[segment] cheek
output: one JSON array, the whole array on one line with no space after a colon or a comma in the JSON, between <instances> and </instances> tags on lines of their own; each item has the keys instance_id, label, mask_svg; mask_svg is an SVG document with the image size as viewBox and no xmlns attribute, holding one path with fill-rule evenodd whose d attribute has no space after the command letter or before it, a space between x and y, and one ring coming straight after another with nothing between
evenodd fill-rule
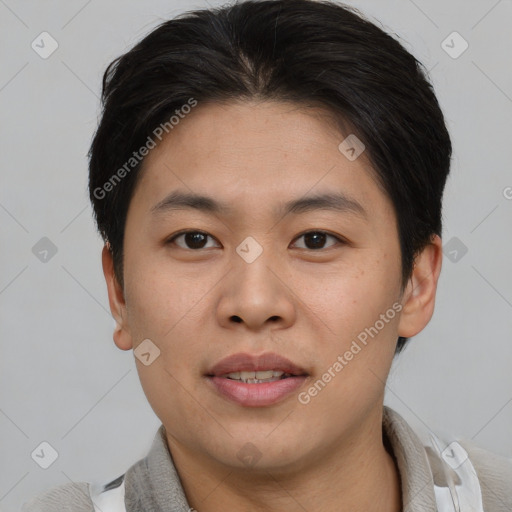
<instances>
[{"instance_id":1,"label":"cheek","mask_svg":"<svg viewBox=\"0 0 512 512\"><path fill-rule=\"evenodd\" d=\"M334 426L347 421L346 411L352 411L354 417L366 414L369 407L381 398L394 353L399 315L398 290L399 267L395 265L388 266L385 259L380 258L359 258L359 264L350 267L351 271L339 273L324 282L322 287L315 292L308 290L306 305L318 315L315 343L318 366L318 373L307 389L303 400L311 399L311 403L305 409L311 412L315 409L320 417L323 411L329 410ZM319 428L332 428L324 426Z\"/></svg>"},{"instance_id":2,"label":"cheek","mask_svg":"<svg viewBox=\"0 0 512 512\"><path fill-rule=\"evenodd\" d=\"M200 298L204 294L199 286L190 286L175 275L167 274L154 270L143 272L137 271L132 267L132 279L126 283L126 295L127 311L131 333L135 346L145 339L150 339L159 349L159 356L151 365L145 366L137 361L137 369L142 386L150 404L160 418L166 417L169 408L185 416L187 411L181 410L183 399L179 399L184 388L192 392L196 383L192 377L196 375L201 338L198 334L197 308L201 306ZM150 264L145 268L156 268Z\"/></svg>"},{"instance_id":3,"label":"cheek","mask_svg":"<svg viewBox=\"0 0 512 512\"><path fill-rule=\"evenodd\" d=\"M366 327L373 325L394 303L398 297L399 287L399 266L381 255L373 257L360 253L353 258L353 263L345 266L319 280L314 288L309 286L305 287L302 294L304 302L324 321L325 327L329 329L334 336L345 343L354 337Z\"/></svg>"},{"instance_id":4,"label":"cheek","mask_svg":"<svg viewBox=\"0 0 512 512\"><path fill-rule=\"evenodd\" d=\"M310 293L308 306L316 311L322 321L317 324L315 342L320 376L315 377L329 382L326 389L320 393L315 407L326 407L335 402L341 411L351 410L356 411L362 406L360 401L366 402L378 399L382 393L394 352L397 334L400 305L396 302L399 289L399 265L387 265L388 260L380 257L370 258L358 257L359 262L350 267L351 271L341 272L325 281L322 292L318 291L315 295Z\"/></svg>"},{"instance_id":5,"label":"cheek","mask_svg":"<svg viewBox=\"0 0 512 512\"><path fill-rule=\"evenodd\" d=\"M194 277L182 275L177 271L155 262L138 266L132 260L133 266L126 264L127 274L132 277L126 281L126 303L130 329L135 345L147 337L157 345L161 353L161 361L172 374L183 374L185 369L197 363L197 354L201 349L201 338L198 328L204 324L205 315L204 310L208 303L205 297L212 286L209 279L198 277L196 272Z\"/></svg>"},{"instance_id":6,"label":"cheek","mask_svg":"<svg viewBox=\"0 0 512 512\"><path fill-rule=\"evenodd\" d=\"M163 337L193 305L198 288L190 285L179 276L177 272L148 257L132 258L126 261L125 268L126 272L126 295L127 311L132 328L152 332L154 336Z\"/></svg>"}]
</instances>

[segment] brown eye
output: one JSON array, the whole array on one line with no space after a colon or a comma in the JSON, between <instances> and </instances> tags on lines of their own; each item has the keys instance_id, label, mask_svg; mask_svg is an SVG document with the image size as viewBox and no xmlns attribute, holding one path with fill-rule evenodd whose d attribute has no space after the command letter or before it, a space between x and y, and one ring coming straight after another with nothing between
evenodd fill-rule
<instances>
[{"instance_id":1,"label":"brown eye","mask_svg":"<svg viewBox=\"0 0 512 512\"><path fill-rule=\"evenodd\" d=\"M185 231L174 235L170 240L169 238L168 243L176 243L180 248L193 250L197 250L211 247L207 247L207 242L208 238L214 239L209 234L199 231ZM177 243L176 241L182 238L182 243Z\"/></svg>"},{"instance_id":2,"label":"brown eye","mask_svg":"<svg viewBox=\"0 0 512 512\"><path fill-rule=\"evenodd\" d=\"M341 239L335 236L323 231L310 231L299 236L297 239L304 238L304 246L298 248L302 248L314 250L322 249L326 248L325 244L328 238L334 239L335 243L328 246L327 248L331 247L337 243L335 242L344 243Z\"/></svg>"}]
</instances>

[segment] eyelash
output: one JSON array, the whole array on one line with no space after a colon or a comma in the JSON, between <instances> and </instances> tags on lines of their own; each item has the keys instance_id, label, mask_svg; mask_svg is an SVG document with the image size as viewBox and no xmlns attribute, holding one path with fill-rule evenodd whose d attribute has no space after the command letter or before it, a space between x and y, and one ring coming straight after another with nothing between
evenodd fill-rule
<instances>
[{"instance_id":1,"label":"eyelash","mask_svg":"<svg viewBox=\"0 0 512 512\"><path fill-rule=\"evenodd\" d=\"M339 236L324 230L309 230L298 235L295 239L296 240L306 235L311 234L322 234L335 239L337 243L345 246L348 242ZM165 241L166 245L169 245L175 242L176 239L181 236L190 233L198 233L210 238L215 239L212 235L200 230L183 230L173 235ZM319 252L330 248L334 246L330 246L326 248L317 249L299 248L315 252ZM177 246L182 249L191 251L198 252L205 248L195 249L185 248Z\"/></svg>"}]
</instances>

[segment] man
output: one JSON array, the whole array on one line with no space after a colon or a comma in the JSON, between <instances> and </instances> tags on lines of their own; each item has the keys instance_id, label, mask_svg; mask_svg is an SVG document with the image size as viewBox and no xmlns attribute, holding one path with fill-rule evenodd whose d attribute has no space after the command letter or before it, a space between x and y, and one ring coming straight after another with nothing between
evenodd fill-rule
<instances>
[{"instance_id":1,"label":"man","mask_svg":"<svg viewBox=\"0 0 512 512\"><path fill-rule=\"evenodd\" d=\"M443 191L450 165L451 143L438 102L420 64L393 38L349 8L334 3L305 0L266 0L189 13L162 24L106 70L103 87L104 112L90 150L90 195L99 229L105 241L102 260L112 313L117 323L113 338L119 349L133 350L144 392L162 424L149 455L106 486L67 484L35 499L25 510L218 511L222 510L289 511L506 511L512 506L512 462L463 442L431 436L422 440L395 411L383 406L385 384L393 358L431 320L442 259L441 208Z\"/></svg>"}]
</instances>

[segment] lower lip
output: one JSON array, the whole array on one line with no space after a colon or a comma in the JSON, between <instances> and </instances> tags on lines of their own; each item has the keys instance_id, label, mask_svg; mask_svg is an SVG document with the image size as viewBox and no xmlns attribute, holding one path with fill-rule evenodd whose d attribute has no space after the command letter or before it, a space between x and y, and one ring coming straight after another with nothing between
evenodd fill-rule
<instances>
[{"instance_id":1,"label":"lower lip","mask_svg":"<svg viewBox=\"0 0 512 512\"><path fill-rule=\"evenodd\" d=\"M213 376L207 378L220 394L238 404L247 407L260 407L272 405L279 402L292 393L301 387L306 379L306 376L296 376L265 383L246 383L239 381L226 378Z\"/></svg>"}]
</instances>

